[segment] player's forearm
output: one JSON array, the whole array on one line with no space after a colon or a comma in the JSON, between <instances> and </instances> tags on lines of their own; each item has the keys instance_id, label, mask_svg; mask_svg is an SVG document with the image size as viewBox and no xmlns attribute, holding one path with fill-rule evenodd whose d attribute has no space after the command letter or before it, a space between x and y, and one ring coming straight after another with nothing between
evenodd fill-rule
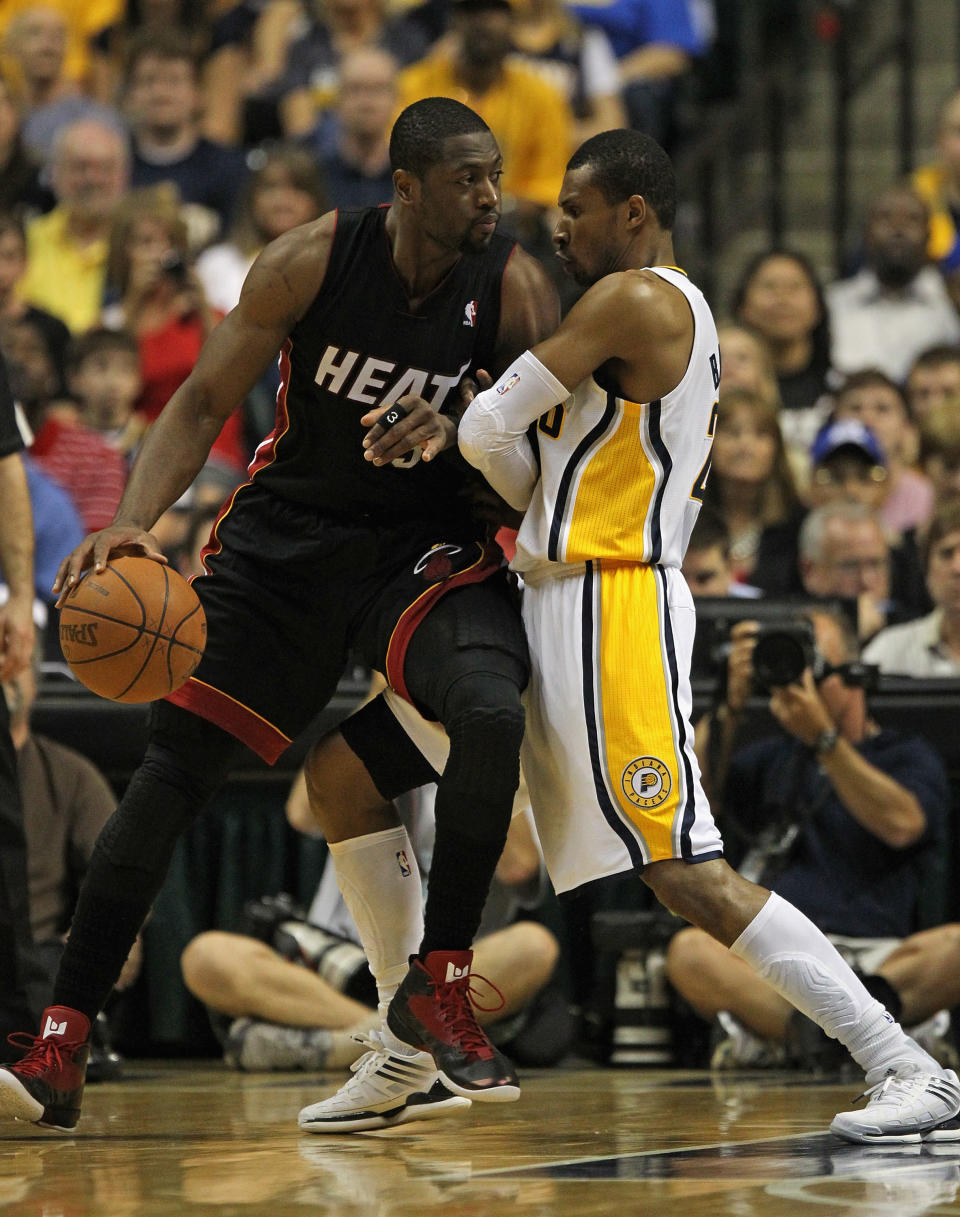
<instances>
[{"instance_id":1,"label":"player's forearm","mask_svg":"<svg viewBox=\"0 0 960 1217\"><path fill-rule=\"evenodd\" d=\"M10 599L16 601L33 602L33 559L34 549L32 516L25 470L20 453L15 453L0 459L0 503L4 504L0 517L0 567L9 591Z\"/></svg>"},{"instance_id":2,"label":"player's forearm","mask_svg":"<svg viewBox=\"0 0 960 1217\"><path fill-rule=\"evenodd\" d=\"M460 421L458 437L460 449L466 460L480 471L495 491L513 507L523 511L528 505L540 472L527 437L527 430L531 423L569 395L567 389L529 352L525 352L506 371L496 384L473 399Z\"/></svg>"},{"instance_id":3,"label":"player's forearm","mask_svg":"<svg viewBox=\"0 0 960 1217\"><path fill-rule=\"evenodd\" d=\"M114 523L134 525L148 531L163 513L176 502L192 483L203 466L224 422L222 415L212 413L206 406L203 391L187 382L176 393L147 432L115 516Z\"/></svg>"}]
</instances>

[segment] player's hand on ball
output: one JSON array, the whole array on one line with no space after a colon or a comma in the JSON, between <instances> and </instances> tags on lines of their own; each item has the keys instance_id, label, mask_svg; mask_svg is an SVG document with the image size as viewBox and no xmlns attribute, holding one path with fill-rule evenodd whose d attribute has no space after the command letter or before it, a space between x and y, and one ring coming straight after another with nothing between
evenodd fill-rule
<instances>
[{"instance_id":1,"label":"player's hand on ball","mask_svg":"<svg viewBox=\"0 0 960 1217\"><path fill-rule=\"evenodd\" d=\"M56 608L62 608L65 597L76 583L83 571L90 567L101 573L111 557L128 556L146 557L164 564L168 561L153 535L133 525L115 525L89 535L62 560L51 590L57 595Z\"/></svg>"},{"instance_id":2,"label":"player's hand on ball","mask_svg":"<svg viewBox=\"0 0 960 1217\"><path fill-rule=\"evenodd\" d=\"M456 427L452 420L440 414L420 396L406 395L394 404L368 412L361 419L361 424L369 428L363 442L365 459L379 466L391 463L414 464L419 457L411 460L409 453L420 452L424 460L429 461L456 442Z\"/></svg>"}]
</instances>

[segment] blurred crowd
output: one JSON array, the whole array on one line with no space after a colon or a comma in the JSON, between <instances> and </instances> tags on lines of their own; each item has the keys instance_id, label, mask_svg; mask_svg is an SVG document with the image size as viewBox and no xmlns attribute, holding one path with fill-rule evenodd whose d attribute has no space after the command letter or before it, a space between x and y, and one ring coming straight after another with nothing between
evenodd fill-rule
<instances>
[{"instance_id":1,"label":"blurred crowd","mask_svg":"<svg viewBox=\"0 0 960 1217\"><path fill-rule=\"evenodd\" d=\"M7 0L0 8L0 341L29 433L31 490L37 525L37 595L48 604L55 565L83 534L110 521L143 434L189 371L207 334L237 302L246 271L268 241L332 208L377 205L393 198L387 139L402 106L424 96L447 93L469 103L488 121L504 152L504 226L550 262L551 216L566 159L587 134L632 122L669 144L676 139L683 99L716 34L713 0L617 0L609 5L565 4L563 0L37 0ZM160 525L161 540L174 556L190 530L190 511L224 499L273 425L278 375L271 371L225 427L200 478Z\"/></svg>"}]
</instances>

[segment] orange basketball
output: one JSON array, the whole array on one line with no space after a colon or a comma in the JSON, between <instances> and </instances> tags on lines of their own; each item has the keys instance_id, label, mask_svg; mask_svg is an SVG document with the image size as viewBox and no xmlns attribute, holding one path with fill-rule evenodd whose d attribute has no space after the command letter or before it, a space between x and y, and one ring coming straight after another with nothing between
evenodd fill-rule
<instances>
[{"instance_id":1,"label":"orange basketball","mask_svg":"<svg viewBox=\"0 0 960 1217\"><path fill-rule=\"evenodd\" d=\"M191 585L174 569L142 556L112 559L102 573L87 572L70 592L61 609L59 631L61 650L74 675L93 692L115 701L138 703L160 699L180 687L199 665L206 641L206 618L199 600Z\"/></svg>"}]
</instances>

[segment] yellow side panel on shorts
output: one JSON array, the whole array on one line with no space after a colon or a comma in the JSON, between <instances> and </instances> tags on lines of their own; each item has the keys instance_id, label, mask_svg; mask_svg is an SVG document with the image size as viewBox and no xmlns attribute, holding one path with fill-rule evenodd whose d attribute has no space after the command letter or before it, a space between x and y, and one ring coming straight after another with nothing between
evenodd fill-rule
<instances>
[{"instance_id":1,"label":"yellow side panel on shorts","mask_svg":"<svg viewBox=\"0 0 960 1217\"><path fill-rule=\"evenodd\" d=\"M616 428L589 460L580 477L572 507L564 561L575 562L599 557L641 562L646 556L644 545L644 528L656 483L655 471L643 447L641 433L644 407L636 403L620 400L622 415Z\"/></svg>"},{"instance_id":2,"label":"yellow side panel on shorts","mask_svg":"<svg viewBox=\"0 0 960 1217\"><path fill-rule=\"evenodd\" d=\"M599 680L606 762L610 787L621 810L642 832L653 861L675 857L672 829L679 798L679 767L671 714L672 696L668 684L667 664L661 645L657 575L646 565L602 565L600 573L600 667Z\"/></svg>"}]
</instances>

